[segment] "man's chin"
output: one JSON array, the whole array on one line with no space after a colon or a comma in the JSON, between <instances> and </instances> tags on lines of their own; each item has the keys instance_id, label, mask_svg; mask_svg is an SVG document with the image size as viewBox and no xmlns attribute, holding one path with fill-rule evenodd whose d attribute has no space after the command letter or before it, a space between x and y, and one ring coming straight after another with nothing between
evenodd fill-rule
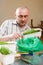
<instances>
[{"instance_id":1,"label":"man's chin","mask_svg":"<svg viewBox=\"0 0 43 65\"><path fill-rule=\"evenodd\" d=\"M20 26L23 27L21 26L25 26L25 24L21 24Z\"/></svg>"}]
</instances>

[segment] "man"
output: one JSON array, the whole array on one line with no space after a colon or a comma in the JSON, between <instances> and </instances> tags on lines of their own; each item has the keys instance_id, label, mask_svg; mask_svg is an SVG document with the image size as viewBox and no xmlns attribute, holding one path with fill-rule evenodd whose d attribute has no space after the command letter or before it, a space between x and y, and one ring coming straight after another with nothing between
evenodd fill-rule
<instances>
[{"instance_id":1,"label":"man","mask_svg":"<svg viewBox=\"0 0 43 65\"><path fill-rule=\"evenodd\" d=\"M7 41L11 40L9 41L14 40L21 37L22 35L21 34L24 30L29 29L31 29L27 24L29 16L29 11L27 7L20 7L18 8L17 8L15 13L16 17L15 21L14 19L13 21L12 19L4 21L3 25L2 23L0 30L1 28L0 32L1 30L0 35L1 33L0 37L0 41Z\"/></svg>"}]
</instances>

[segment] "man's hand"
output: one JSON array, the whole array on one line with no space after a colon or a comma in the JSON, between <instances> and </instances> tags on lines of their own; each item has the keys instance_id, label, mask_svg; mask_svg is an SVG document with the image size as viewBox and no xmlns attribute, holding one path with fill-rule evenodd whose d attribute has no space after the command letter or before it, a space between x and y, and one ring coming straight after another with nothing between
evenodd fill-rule
<instances>
[{"instance_id":1,"label":"man's hand","mask_svg":"<svg viewBox=\"0 0 43 65\"><path fill-rule=\"evenodd\" d=\"M19 39L23 36L20 35L20 33L14 33L12 36L12 37L14 40Z\"/></svg>"}]
</instances>

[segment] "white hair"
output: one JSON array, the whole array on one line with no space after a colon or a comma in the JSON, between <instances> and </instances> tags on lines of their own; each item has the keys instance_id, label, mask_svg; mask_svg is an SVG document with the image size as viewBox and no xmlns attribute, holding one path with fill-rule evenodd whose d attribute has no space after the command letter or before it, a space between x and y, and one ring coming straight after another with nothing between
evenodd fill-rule
<instances>
[{"instance_id":1,"label":"white hair","mask_svg":"<svg viewBox=\"0 0 43 65\"><path fill-rule=\"evenodd\" d=\"M15 13L18 14L19 10L22 9L27 9L28 11L28 8L24 6L22 7L17 8Z\"/></svg>"}]
</instances>

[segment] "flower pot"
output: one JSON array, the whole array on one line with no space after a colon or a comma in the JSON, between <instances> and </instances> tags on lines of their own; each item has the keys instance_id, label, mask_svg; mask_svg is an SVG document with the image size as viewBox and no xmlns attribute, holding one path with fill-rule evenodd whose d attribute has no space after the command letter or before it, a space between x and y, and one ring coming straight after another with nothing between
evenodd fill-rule
<instances>
[{"instance_id":1,"label":"flower pot","mask_svg":"<svg viewBox=\"0 0 43 65\"><path fill-rule=\"evenodd\" d=\"M0 50L3 46L4 47L10 50L11 52L11 53L6 55L1 53L0 54L0 59L3 64L4 65L12 64L15 60L16 50L16 46L15 42L8 42L8 44L4 44L0 45Z\"/></svg>"},{"instance_id":2,"label":"flower pot","mask_svg":"<svg viewBox=\"0 0 43 65\"><path fill-rule=\"evenodd\" d=\"M15 54L13 52L12 54L4 55L2 55L3 59L3 64L5 65L14 63L15 59Z\"/></svg>"}]
</instances>

